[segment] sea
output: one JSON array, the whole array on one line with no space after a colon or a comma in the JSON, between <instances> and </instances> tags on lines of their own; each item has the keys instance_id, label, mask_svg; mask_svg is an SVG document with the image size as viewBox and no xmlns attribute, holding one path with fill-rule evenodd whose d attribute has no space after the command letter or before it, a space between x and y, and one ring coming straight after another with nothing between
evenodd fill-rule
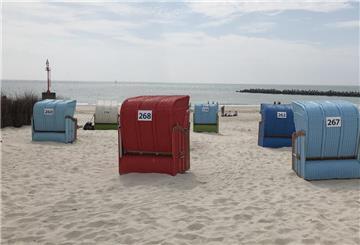
<instances>
[{"instance_id":1,"label":"sea","mask_svg":"<svg viewBox=\"0 0 360 245\"><path fill-rule=\"evenodd\" d=\"M288 103L294 100L319 100L340 99L350 101L360 106L360 98L344 97L311 96L291 95L265 94L241 93L235 91L248 88L298 89L313 90L318 90L325 91L329 90L342 91L360 91L359 86L331 86L275 85L253 84L232 84L180 83L161 83L139 82L125 82L115 81L111 82L103 81L52 81L51 87L52 92L56 92L57 96L64 99L76 99L78 105L95 105L98 100L115 100L120 103L127 98L142 95L190 95L192 105L196 103L216 101L224 105L258 105L262 103L272 103L277 100L283 103ZM8 95L20 95L26 92L34 93L40 97L42 92L46 91L46 81L32 80L1 80L1 93Z\"/></svg>"}]
</instances>

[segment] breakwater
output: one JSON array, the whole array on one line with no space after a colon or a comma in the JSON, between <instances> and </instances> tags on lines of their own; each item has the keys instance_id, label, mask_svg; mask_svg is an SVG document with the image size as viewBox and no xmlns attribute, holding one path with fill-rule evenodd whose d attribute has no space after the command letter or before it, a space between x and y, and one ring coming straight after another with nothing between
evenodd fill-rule
<instances>
[{"instance_id":1,"label":"breakwater","mask_svg":"<svg viewBox=\"0 0 360 245\"><path fill-rule=\"evenodd\" d=\"M271 94L275 94L296 95L302 95L323 96L330 96L349 97L360 97L360 91L339 91L329 90L325 91L313 90L309 90L289 89L280 90L276 89L271 89L251 88L253 89L248 89L238 90L235 92L244 93L256 93Z\"/></svg>"}]
</instances>

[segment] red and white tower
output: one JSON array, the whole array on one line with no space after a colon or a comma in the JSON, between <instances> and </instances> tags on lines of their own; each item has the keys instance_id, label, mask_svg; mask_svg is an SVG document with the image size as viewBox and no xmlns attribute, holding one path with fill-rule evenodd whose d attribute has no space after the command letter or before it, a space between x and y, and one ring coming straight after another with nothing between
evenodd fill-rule
<instances>
[{"instance_id":1,"label":"red and white tower","mask_svg":"<svg viewBox=\"0 0 360 245\"><path fill-rule=\"evenodd\" d=\"M51 69L50 68L48 59L47 58L46 63L47 79L47 93L50 93L50 84L51 86L50 76L51 74L50 73Z\"/></svg>"},{"instance_id":2,"label":"red and white tower","mask_svg":"<svg viewBox=\"0 0 360 245\"><path fill-rule=\"evenodd\" d=\"M42 97L43 101L45 99L56 99L56 94L55 92L51 92L50 90L51 84L51 70L50 68L48 58L46 61L46 66L45 70L47 71L47 91L42 93Z\"/></svg>"}]
</instances>

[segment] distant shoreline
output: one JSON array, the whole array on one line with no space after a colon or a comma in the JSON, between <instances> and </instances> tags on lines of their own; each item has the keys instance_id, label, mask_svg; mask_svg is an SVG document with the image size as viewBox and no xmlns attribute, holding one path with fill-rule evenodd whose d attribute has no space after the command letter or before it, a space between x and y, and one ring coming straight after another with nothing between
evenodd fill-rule
<instances>
[{"instance_id":1,"label":"distant shoreline","mask_svg":"<svg viewBox=\"0 0 360 245\"><path fill-rule=\"evenodd\" d=\"M215 85L195 84L196 85L183 84L179 85L175 84L152 84L148 83L144 84L136 83L121 84L109 83L83 83L79 82L70 87L68 83L64 83L52 82L53 90L64 98L76 99L79 105L96 105L98 100L115 100L119 102L123 101L128 98L140 95L168 95L172 94L181 95L185 94L191 96L191 104L198 103L203 103L209 101L216 101L222 105L229 106L229 110L231 105L240 106L256 105L258 106L262 103L272 103L279 100L283 103L290 103L294 100L305 100L340 99L347 100L355 104L360 104L359 97L343 97L305 96L297 95L261 94L244 93L238 94L236 90L255 88L270 89L277 89L281 90L286 89L314 90L325 91L329 90L338 91L359 91L359 88L355 86L350 87L346 86L339 87L331 86L277 86L273 85L264 87L258 84L246 85L235 85L219 84ZM2 85L2 92L10 96L20 95L26 92L32 92L40 97L42 91L46 90L46 83L42 82L6 81Z\"/></svg>"},{"instance_id":2,"label":"distant shoreline","mask_svg":"<svg viewBox=\"0 0 360 245\"><path fill-rule=\"evenodd\" d=\"M309 90L289 89L280 90L276 89L265 89L257 88L255 89L248 89L238 90L235 92L244 93L256 93L271 94L275 94L296 95L300 95L321 96L329 96L348 97L360 97L360 92L356 91L337 91L331 90L325 91L313 90Z\"/></svg>"}]
</instances>

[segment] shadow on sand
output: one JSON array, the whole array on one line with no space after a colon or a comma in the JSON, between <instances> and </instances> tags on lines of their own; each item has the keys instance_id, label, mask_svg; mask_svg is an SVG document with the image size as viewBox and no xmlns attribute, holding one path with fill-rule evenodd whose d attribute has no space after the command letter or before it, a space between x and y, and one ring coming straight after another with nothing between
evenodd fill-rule
<instances>
[{"instance_id":1,"label":"shadow on sand","mask_svg":"<svg viewBox=\"0 0 360 245\"><path fill-rule=\"evenodd\" d=\"M360 179L335 179L331 180L319 180L307 181L311 184L315 186L320 188L324 188L329 189L333 191L350 190L360 190Z\"/></svg>"},{"instance_id":2,"label":"shadow on sand","mask_svg":"<svg viewBox=\"0 0 360 245\"><path fill-rule=\"evenodd\" d=\"M123 185L127 187L142 186L147 186L176 189L186 190L190 190L204 183L200 182L197 178L195 174L191 172L187 172L183 174L177 174L176 176L172 176L167 174L147 173L146 174L138 173L132 173L121 175L119 176L119 180Z\"/></svg>"}]
</instances>

